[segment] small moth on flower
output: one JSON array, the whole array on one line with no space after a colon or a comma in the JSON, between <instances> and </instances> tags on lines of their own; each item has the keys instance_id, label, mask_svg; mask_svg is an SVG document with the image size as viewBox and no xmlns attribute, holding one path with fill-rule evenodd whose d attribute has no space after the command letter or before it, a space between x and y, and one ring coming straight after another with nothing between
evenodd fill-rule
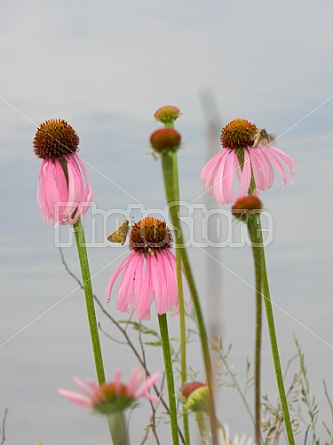
<instances>
[{"instance_id":1,"label":"small moth on flower","mask_svg":"<svg viewBox=\"0 0 333 445\"><path fill-rule=\"evenodd\" d=\"M257 129L251 136L250 138L253 142L253 148L255 148L259 145L265 146L270 145L270 144L276 137L275 135L267 133L266 129Z\"/></svg>"},{"instance_id":2,"label":"small moth on flower","mask_svg":"<svg viewBox=\"0 0 333 445\"><path fill-rule=\"evenodd\" d=\"M124 245L125 242L130 228L129 225L129 221L126 219L119 228L110 235L109 235L107 239L109 242L118 243L122 245Z\"/></svg>"}]
</instances>

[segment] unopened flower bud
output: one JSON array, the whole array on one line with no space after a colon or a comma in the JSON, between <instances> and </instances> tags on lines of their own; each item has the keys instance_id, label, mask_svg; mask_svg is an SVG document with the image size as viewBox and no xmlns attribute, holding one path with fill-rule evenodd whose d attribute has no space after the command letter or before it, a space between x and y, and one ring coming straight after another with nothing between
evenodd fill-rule
<instances>
[{"instance_id":1,"label":"unopened flower bud","mask_svg":"<svg viewBox=\"0 0 333 445\"><path fill-rule=\"evenodd\" d=\"M159 153L167 151L175 151L179 148L181 141L181 135L175 130L171 128L163 128L157 130L153 132L150 138L150 142L152 147L155 151Z\"/></svg>"},{"instance_id":2,"label":"unopened flower bud","mask_svg":"<svg viewBox=\"0 0 333 445\"><path fill-rule=\"evenodd\" d=\"M231 210L234 217L243 221L246 221L249 217L254 214L260 213L262 208L262 204L260 200L256 196L252 195L250 196L246 196L241 198L236 201Z\"/></svg>"},{"instance_id":3,"label":"unopened flower bud","mask_svg":"<svg viewBox=\"0 0 333 445\"><path fill-rule=\"evenodd\" d=\"M187 384L183 387L181 392L184 398L186 399L185 406L188 411L199 412L206 412L208 407L207 408L208 398L208 388L206 384L198 381L194 381Z\"/></svg>"},{"instance_id":4,"label":"unopened flower bud","mask_svg":"<svg viewBox=\"0 0 333 445\"><path fill-rule=\"evenodd\" d=\"M180 111L177 107L169 105L160 108L155 112L154 116L156 120L161 122L167 125L172 123L181 115Z\"/></svg>"}]
</instances>

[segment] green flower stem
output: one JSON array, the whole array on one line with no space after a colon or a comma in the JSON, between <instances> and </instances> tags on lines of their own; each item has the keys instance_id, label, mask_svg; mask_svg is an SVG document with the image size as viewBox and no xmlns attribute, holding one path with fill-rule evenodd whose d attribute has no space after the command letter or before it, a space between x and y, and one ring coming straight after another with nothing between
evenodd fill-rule
<instances>
[{"instance_id":1,"label":"green flower stem","mask_svg":"<svg viewBox=\"0 0 333 445\"><path fill-rule=\"evenodd\" d=\"M85 243L84 230L80 217L79 219L74 225L74 230L77 248L81 269L86 305L88 319L90 330L93 351L97 376L99 385L105 383L105 375L101 351L100 342L97 323L93 298L93 294L90 274L89 265Z\"/></svg>"},{"instance_id":2,"label":"green flower stem","mask_svg":"<svg viewBox=\"0 0 333 445\"><path fill-rule=\"evenodd\" d=\"M177 273L177 285L179 304L180 341L181 374L181 380L182 388L187 382L187 368L186 329L185 306L183 291L182 276L182 267L181 252L179 248L179 240L176 236L175 245L175 249ZM173 196L170 202L175 203L176 206L175 213L178 213L179 209L180 192L179 191L178 168L177 157L173 163L173 175L172 175L174 183L171 189ZM183 424L185 441L186 445L190 445L190 437L188 415L184 406L183 408ZM174 128L174 121L165 123L165 128Z\"/></svg>"},{"instance_id":3,"label":"green flower stem","mask_svg":"<svg viewBox=\"0 0 333 445\"><path fill-rule=\"evenodd\" d=\"M194 281L192 272L185 247L183 238L179 216L179 204L177 156L176 152L167 151L162 154L162 165L167 201L170 207L170 212L173 225L175 229L175 238L176 248L180 250L183 263L192 298L193 304L196 312L199 334L201 342L208 389L209 391L209 401L208 405L212 436L213 445L217 445L217 435L213 381L213 374L211 360L209 350L208 339L198 295Z\"/></svg>"},{"instance_id":4,"label":"green flower stem","mask_svg":"<svg viewBox=\"0 0 333 445\"><path fill-rule=\"evenodd\" d=\"M199 431L202 442L203 445L209 445L208 433L207 430L204 414L203 412L197 412L196 411L195 416Z\"/></svg>"},{"instance_id":5,"label":"green flower stem","mask_svg":"<svg viewBox=\"0 0 333 445\"><path fill-rule=\"evenodd\" d=\"M186 330L185 309L185 305L183 292L182 273L182 263L181 252L177 245L175 250L176 254L177 280L178 295L179 303L179 312L180 334L180 347L181 369L181 387L185 386L187 379L187 360L186 337ZM186 445L190 445L190 436L188 416L186 409L183 406L183 421L184 433L185 441Z\"/></svg>"},{"instance_id":6,"label":"green flower stem","mask_svg":"<svg viewBox=\"0 0 333 445\"><path fill-rule=\"evenodd\" d=\"M248 225L253 225L250 230L256 232L255 235L258 239L257 246L261 251L261 265L262 287L262 293L264 300L269 333L276 378L278 388L281 402L289 445L295 445L292 429L288 405L285 393L282 370L279 355L272 305L269 288L268 281L265 258L261 226L260 216L253 218L249 218Z\"/></svg>"},{"instance_id":7,"label":"green flower stem","mask_svg":"<svg viewBox=\"0 0 333 445\"><path fill-rule=\"evenodd\" d=\"M251 239L255 270L256 302L256 317L255 340L255 440L258 445L261 443L261 362L262 316L262 273L261 269L262 259L262 249L258 245L260 240L258 238L257 229L260 225L260 217L256 214L249 217L247 224L250 238ZM257 219L256 223L252 223L253 218Z\"/></svg>"},{"instance_id":8,"label":"green flower stem","mask_svg":"<svg viewBox=\"0 0 333 445\"><path fill-rule=\"evenodd\" d=\"M129 445L129 441L127 428L123 411L116 413L114 413L108 416L108 421L111 434L113 442L113 445Z\"/></svg>"},{"instance_id":9,"label":"green flower stem","mask_svg":"<svg viewBox=\"0 0 333 445\"><path fill-rule=\"evenodd\" d=\"M98 330L92 288L90 271L86 247L85 240L84 231L81 219L79 218L77 222L73 225L77 248L81 270L82 278L82 282L84 290L88 320L89 324L92 346L98 382L100 385L105 383L105 375ZM108 418L108 423L110 432L114 445L127 445L128 441L119 441L116 436L117 436L116 432L117 428L115 424L110 424L110 418ZM127 432L125 427L126 436L127 438ZM120 423L120 429L122 424Z\"/></svg>"},{"instance_id":10,"label":"green flower stem","mask_svg":"<svg viewBox=\"0 0 333 445\"><path fill-rule=\"evenodd\" d=\"M213 373L211 359L209 349L208 338L198 295L193 276L186 250L182 248L182 259L187 278L192 299L196 314L199 334L201 342L205 368L208 391L208 410L211 429L212 441L212 445L217 445L217 429L215 405L214 396Z\"/></svg>"},{"instance_id":11,"label":"green flower stem","mask_svg":"<svg viewBox=\"0 0 333 445\"><path fill-rule=\"evenodd\" d=\"M173 374L171 354L169 339L168 328L166 314L160 314L158 318L160 330L162 347L164 360L166 378L168 391L169 403L171 425L172 437L173 441L173 445L179 445L177 413L175 393Z\"/></svg>"},{"instance_id":12,"label":"green flower stem","mask_svg":"<svg viewBox=\"0 0 333 445\"><path fill-rule=\"evenodd\" d=\"M175 248L177 272L177 283L179 306L180 339L181 374L181 380L182 388L187 382L187 353L186 344L187 346L186 333L185 303L183 293L182 272L182 263L180 241L179 235L180 227L178 223L175 243ZM178 220L177 216L180 210L179 205L180 196L179 189L178 170L177 153L169 154L173 157L171 166L172 168L173 187L170 187L170 200L167 196L168 203L172 205L173 209L171 211L174 217L173 219L173 224ZM187 411L184 406L183 411L183 422L185 441L186 445L190 445L190 437L188 417Z\"/></svg>"},{"instance_id":13,"label":"green flower stem","mask_svg":"<svg viewBox=\"0 0 333 445\"><path fill-rule=\"evenodd\" d=\"M255 380L254 384L255 388L255 441L257 445L260 445L261 441L261 359L262 337L262 274L261 270L262 254L262 249L257 247L259 242L256 225L251 223L254 217L257 219L257 225L260 224L260 217L256 214L255 214L248 218L248 229L252 245L255 271L256 303L255 343ZM239 163L242 169L244 164L244 149L238 149L237 154ZM252 194L256 187L254 176L252 171L248 195L252 195Z\"/></svg>"}]
</instances>

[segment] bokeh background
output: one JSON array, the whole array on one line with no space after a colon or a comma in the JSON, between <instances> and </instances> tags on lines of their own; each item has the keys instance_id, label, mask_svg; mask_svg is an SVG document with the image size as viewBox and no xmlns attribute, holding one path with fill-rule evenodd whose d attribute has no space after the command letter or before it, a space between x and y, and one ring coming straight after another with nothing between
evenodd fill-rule
<instances>
[{"instance_id":1,"label":"bokeh background","mask_svg":"<svg viewBox=\"0 0 333 445\"><path fill-rule=\"evenodd\" d=\"M6 444L34 444L41 438L43 445L109 443L105 421L57 396L58 387L73 388L72 376L95 377L82 292L64 269L55 242L55 228L41 220L35 196L40 162L33 154L32 141L38 124L50 118L65 118L80 135L80 155L86 162L95 197L95 208L121 216L107 220L107 235L113 231L131 205L140 205L148 209L164 209L165 202L160 165L150 154L149 135L161 125L153 120L154 111L163 104L175 104L183 113L176 126L184 138L179 160L182 199L189 203L207 203L199 175L208 155L219 150L219 130L231 119L243 117L279 136L277 145L297 161L296 183L284 190L279 177L271 191L263 192L261 197L274 222L273 240L267 248L267 261L283 367L295 354L293 332L302 344L311 386L319 404L319 436L322 441L328 438L320 422L332 423L331 414L324 392L323 377L332 396L333 392L332 365L332 190L333 32L332 25L333 3L327 0L291 1L168 1L60 0L56 2L14 0L0 3L0 142L2 215L1 219L0 416L9 408L6 424ZM206 271L214 269L216 323L226 346L233 343L229 363L244 386L246 356L252 360L254 321L253 267L250 249L230 246L214 251L218 264L201 247L189 250L208 323L211 298ZM103 301L104 290L112 272L129 249L126 245L120 248L108 246L91 247L89 252L95 294ZM228 423L232 432L252 434L252 425L235 389L221 389L217 394L220 420ZM112 379L114 367L121 367L126 378L137 363L128 348L107 338L102 334L107 376ZM276 392L269 344L265 330L263 391L275 400ZM149 417L141 406L131 415L132 443L139 444ZM74 273L79 274L75 246L64 249L66 260ZM147 348L151 371L161 370L160 352ZM118 333L99 311L98 315L104 330L119 341ZM190 365L199 370L199 378L204 379L196 350L189 357ZM168 443L168 429L164 428L161 443ZM91 219L88 213L85 223L87 232L91 231ZM97 235L102 242L106 236L103 230ZM109 309L116 316L113 302ZM170 322L176 332L177 322Z\"/></svg>"}]
</instances>

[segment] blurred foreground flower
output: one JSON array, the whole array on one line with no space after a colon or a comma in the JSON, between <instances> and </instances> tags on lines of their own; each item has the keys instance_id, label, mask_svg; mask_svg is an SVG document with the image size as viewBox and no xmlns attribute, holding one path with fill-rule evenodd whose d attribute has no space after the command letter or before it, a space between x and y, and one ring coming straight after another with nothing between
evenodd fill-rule
<instances>
[{"instance_id":1,"label":"blurred foreground flower","mask_svg":"<svg viewBox=\"0 0 333 445\"><path fill-rule=\"evenodd\" d=\"M47 221L53 220L56 225L73 224L77 222L80 216L86 213L92 201L92 191L87 172L83 162L77 154L79 139L75 131L66 121L58 119L51 119L40 125L36 133L33 143L35 154L43 160L40 171L37 193L37 198L41 211L42 218Z\"/></svg>"},{"instance_id":2,"label":"blurred foreground flower","mask_svg":"<svg viewBox=\"0 0 333 445\"><path fill-rule=\"evenodd\" d=\"M150 390L161 375L157 373L148 378L144 384L142 384L144 379L145 374L138 370L133 370L128 385L121 382L121 372L118 368L115 372L115 377L114 381L99 385L89 378L86 384L77 377L74 378L74 381L78 387L84 394L74 392L64 389L59 389L58 393L62 396L81 406L91 408L96 412L106 415L110 415L115 413L122 412L131 406L141 398L145 398L154 402L158 402L159 398L150 394Z\"/></svg>"},{"instance_id":3,"label":"blurred foreground flower","mask_svg":"<svg viewBox=\"0 0 333 445\"><path fill-rule=\"evenodd\" d=\"M209 432L206 427L206 423L208 412L208 389L206 383L199 381L195 381L185 384L181 391L187 411L192 411L195 415L201 438L203 444L210 444L211 440ZM241 436L235 435L233 439L231 438L228 425L222 425L216 418L217 422L220 440L220 445L254 445L253 438L248 438L244 435Z\"/></svg>"},{"instance_id":4,"label":"blurred foreground flower","mask_svg":"<svg viewBox=\"0 0 333 445\"><path fill-rule=\"evenodd\" d=\"M235 435L233 439L231 439L228 425L224 424L219 430L220 431L221 445L255 445L253 439L251 438L247 438L245 434L241 436Z\"/></svg>"},{"instance_id":5,"label":"blurred foreground flower","mask_svg":"<svg viewBox=\"0 0 333 445\"><path fill-rule=\"evenodd\" d=\"M192 381L194 382L187 383L182 389L181 393L185 400L185 406L188 411L199 412L208 412L208 390L207 386L204 382L196 381Z\"/></svg>"},{"instance_id":6,"label":"blurred foreground flower","mask_svg":"<svg viewBox=\"0 0 333 445\"><path fill-rule=\"evenodd\" d=\"M259 144L253 142L254 136L258 131L262 131L267 134L265 130L258 130L255 125L243 119L235 119L228 124L222 131L221 136L221 141L223 149L214 156L202 169L201 178L205 184L206 192L210 195L212 188L216 199L219 204L225 204L230 203L239 197L247 195L251 185L254 189L251 193L270 188L274 182L274 174L273 165L277 169L283 180L284 186L289 182L294 183L296 166L293 159L282 151L271 145L261 145L262 139L258 138ZM234 178L235 172L240 184L239 190L236 198L234 195ZM267 142L270 144L270 138Z\"/></svg>"},{"instance_id":7,"label":"blurred foreground flower","mask_svg":"<svg viewBox=\"0 0 333 445\"><path fill-rule=\"evenodd\" d=\"M136 311L136 319L150 319L150 309L154 299L157 314L164 314L173 309L173 315L177 314L179 306L177 289L176 260L174 255L170 250L172 239L171 233L165 222L151 217L147 217L139 221L131 228L129 245L132 252L125 258L114 272L105 292L106 303L110 301L112 289L119 274L123 272L119 287L116 308L123 312Z\"/></svg>"}]
</instances>

